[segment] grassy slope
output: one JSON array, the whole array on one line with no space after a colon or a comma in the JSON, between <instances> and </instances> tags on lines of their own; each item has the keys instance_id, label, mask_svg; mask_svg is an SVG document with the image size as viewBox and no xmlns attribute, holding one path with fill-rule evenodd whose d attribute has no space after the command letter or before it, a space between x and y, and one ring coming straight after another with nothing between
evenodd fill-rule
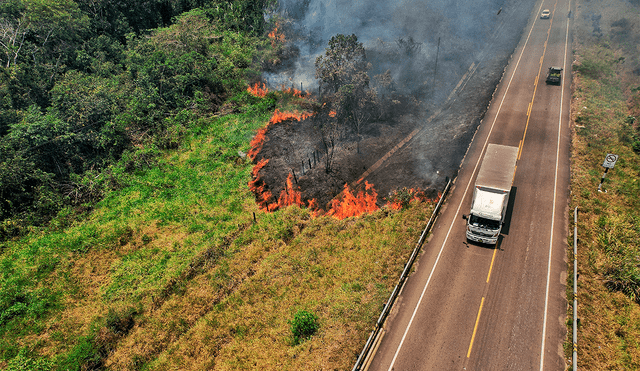
<instances>
[{"instance_id":1,"label":"grassy slope","mask_svg":"<svg viewBox=\"0 0 640 371\"><path fill-rule=\"evenodd\" d=\"M640 299L629 292L607 289L607 282L617 282L616 289L638 288L640 280L640 156L632 150L633 137L638 131L630 115L640 113L637 98L640 79L631 73L630 68L640 66L637 46L640 42L640 8L625 2L578 2L574 75L574 95L572 103L572 117L575 123L572 156L572 209L578 206L578 273L578 313L580 320L578 344L578 366L584 370L627 370L640 368ZM620 157L614 169L608 172L603 188L607 193L596 192L604 169L600 165L607 153L617 153ZM595 37L592 13L604 15L599 23L603 36ZM567 360L571 361L571 346L567 344ZM572 290L572 276L567 289Z\"/></svg>"},{"instance_id":2,"label":"grassy slope","mask_svg":"<svg viewBox=\"0 0 640 371\"><path fill-rule=\"evenodd\" d=\"M266 123L271 113L258 110L195 122L181 150L166 152L157 163L130 176L115 169L115 176L125 180L128 186L105 197L88 219L66 227L65 215L56 220L49 231L36 231L27 238L7 244L2 259L4 271L13 270L13 277L38 283L23 285L43 310L9 319L0 346L6 361L18 354L30 362L40 361L61 369L103 364L111 369L267 369L350 368L392 288L430 212L431 205L417 204L401 212L380 211L371 215L341 221L328 217L312 219L307 211L294 207L271 214L260 213L247 186L253 164L237 155L239 150L246 151L253 132ZM313 338L294 346L288 322L299 308L318 314L321 328ZM257 213L257 223L253 223L253 212Z\"/></svg>"}]
</instances>

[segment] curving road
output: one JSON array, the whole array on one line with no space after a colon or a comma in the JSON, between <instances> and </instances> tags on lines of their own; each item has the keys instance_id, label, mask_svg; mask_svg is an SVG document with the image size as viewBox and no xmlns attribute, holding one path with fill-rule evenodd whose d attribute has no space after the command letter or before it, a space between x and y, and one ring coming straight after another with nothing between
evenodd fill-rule
<instances>
[{"instance_id":1,"label":"curving road","mask_svg":"<svg viewBox=\"0 0 640 371\"><path fill-rule=\"evenodd\" d=\"M376 344L375 353L367 363L367 370L565 370L563 344L565 337L566 298L565 294L566 270L567 210L569 191L569 127L570 79L563 78L562 86L545 85L546 70L551 65L564 67L563 77L570 77L571 0L546 0L537 3L517 48L463 162L452 192L412 275L404 287ZM518 146L520 150L514 182L514 197L501 240L496 248L466 243L463 215L470 208L473 184L487 143ZM551 9L551 19L539 19L541 9Z\"/></svg>"}]
</instances>

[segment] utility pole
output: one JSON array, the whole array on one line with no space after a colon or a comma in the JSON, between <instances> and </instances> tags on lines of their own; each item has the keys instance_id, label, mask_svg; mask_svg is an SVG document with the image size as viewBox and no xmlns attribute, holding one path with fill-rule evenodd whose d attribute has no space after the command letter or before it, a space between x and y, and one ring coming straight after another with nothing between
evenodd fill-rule
<instances>
[{"instance_id":1,"label":"utility pole","mask_svg":"<svg viewBox=\"0 0 640 371\"><path fill-rule=\"evenodd\" d=\"M437 69L439 52L440 41L440 37L439 36L437 46L437 50L435 64L433 76L432 89L432 93L435 93L435 85Z\"/></svg>"}]
</instances>

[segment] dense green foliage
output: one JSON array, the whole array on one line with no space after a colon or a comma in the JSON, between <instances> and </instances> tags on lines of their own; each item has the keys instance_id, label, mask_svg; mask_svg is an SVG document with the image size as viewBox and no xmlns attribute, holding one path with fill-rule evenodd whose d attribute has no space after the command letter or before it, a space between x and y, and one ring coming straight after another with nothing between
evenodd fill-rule
<instances>
[{"instance_id":1,"label":"dense green foliage","mask_svg":"<svg viewBox=\"0 0 640 371\"><path fill-rule=\"evenodd\" d=\"M246 88L246 79L257 75L252 68L265 24L263 13L270 1L182 0L122 1L116 0L81 1L65 0L8 0L0 3L0 240L19 235L30 225L43 225L66 205L90 207L108 190L120 187L110 174L109 168L129 152L131 170L151 161L153 149L176 148L187 124L194 117L215 114L228 100Z\"/></svg>"},{"instance_id":2,"label":"dense green foliage","mask_svg":"<svg viewBox=\"0 0 640 371\"><path fill-rule=\"evenodd\" d=\"M314 314L308 311L304 310L299 310L289 322L294 342L295 345L301 342L301 341L310 337L319 329L318 317Z\"/></svg>"}]
</instances>

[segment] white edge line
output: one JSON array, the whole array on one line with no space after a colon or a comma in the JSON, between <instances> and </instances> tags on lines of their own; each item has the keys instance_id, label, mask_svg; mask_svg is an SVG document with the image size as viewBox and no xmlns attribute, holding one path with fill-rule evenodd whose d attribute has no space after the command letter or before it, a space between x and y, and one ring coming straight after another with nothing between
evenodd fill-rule
<instances>
[{"instance_id":1,"label":"white edge line","mask_svg":"<svg viewBox=\"0 0 640 371\"><path fill-rule=\"evenodd\" d=\"M557 195L559 156L562 124L564 89L566 78L566 74L565 72L565 77L562 81L562 85L558 129L556 157L553 206L552 213L551 230L549 244L547 275L543 324L540 359L540 371L543 371L544 367L544 359L546 336L546 328L548 312L548 307L550 286L551 266L554 233L556 204ZM562 69L566 71L569 29L570 20L567 18L563 67ZM569 0L569 12L571 9L571 1Z\"/></svg>"},{"instance_id":2,"label":"white edge line","mask_svg":"<svg viewBox=\"0 0 640 371\"><path fill-rule=\"evenodd\" d=\"M457 220L458 215L474 176L480 163L482 156L485 150L492 132L494 128L501 109L510 87L531 35L537 19L536 16L532 25L515 67L507 85L506 89L484 143L483 148L468 183L453 220ZM388 369L390 371L394 368L393 367L417 313L419 307L425 295L426 291L443 251L452 229L454 223L452 222L435 261L427 280L407 326ZM543 5L541 3L538 13Z\"/></svg>"}]
</instances>

